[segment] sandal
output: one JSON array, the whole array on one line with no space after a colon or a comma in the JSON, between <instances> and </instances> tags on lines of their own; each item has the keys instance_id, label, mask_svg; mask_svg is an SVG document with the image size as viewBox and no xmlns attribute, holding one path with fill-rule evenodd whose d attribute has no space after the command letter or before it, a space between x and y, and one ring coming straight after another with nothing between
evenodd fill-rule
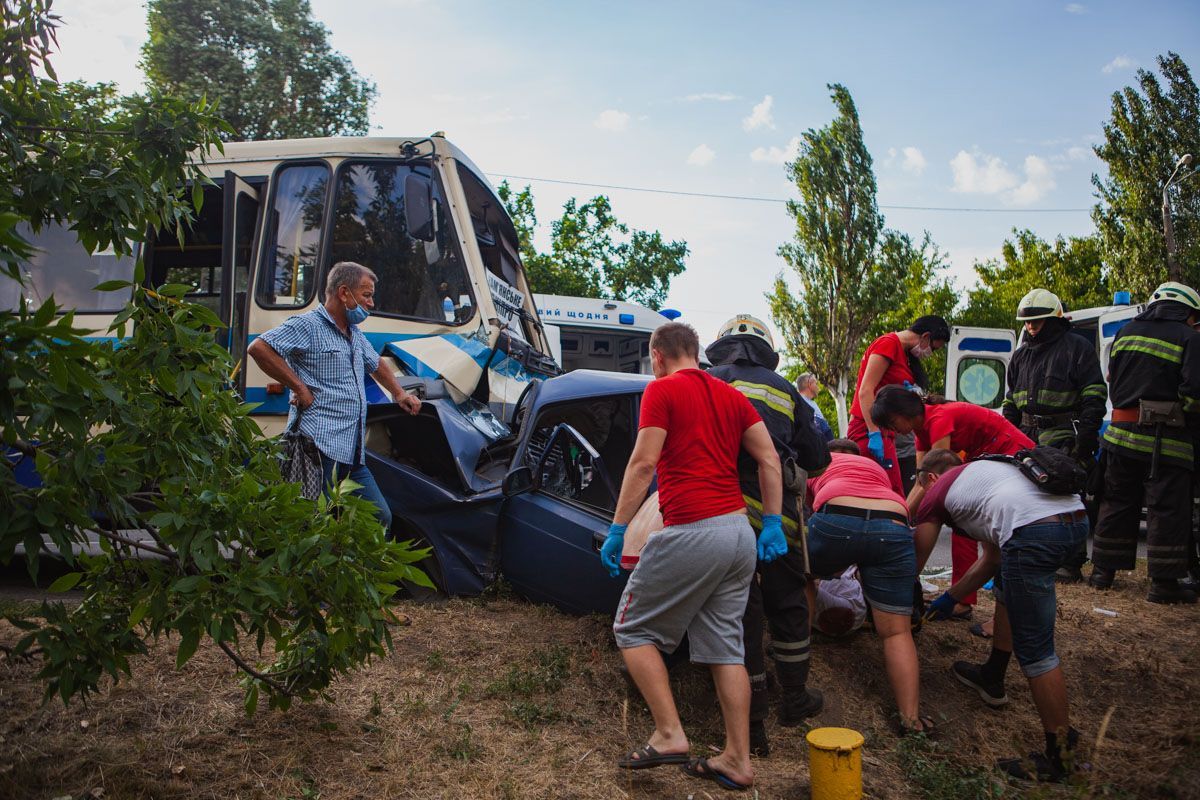
<instances>
[{"instance_id":1,"label":"sandal","mask_svg":"<svg viewBox=\"0 0 1200 800\"><path fill-rule=\"evenodd\" d=\"M985 639L991 639L992 635L985 632L983 628L983 623L975 623L969 627L969 633L975 636Z\"/></svg>"},{"instance_id":2,"label":"sandal","mask_svg":"<svg viewBox=\"0 0 1200 800\"><path fill-rule=\"evenodd\" d=\"M625 769L644 769L673 764L686 764L689 759L689 753L659 753L651 744L647 744L642 747L632 751L617 762L619 767Z\"/></svg>"},{"instance_id":3,"label":"sandal","mask_svg":"<svg viewBox=\"0 0 1200 800\"><path fill-rule=\"evenodd\" d=\"M932 717L919 712L914 724L907 721L898 715L895 726L897 734L902 737L906 736L921 735L931 738L935 736L937 732L937 727Z\"/></svg>"},{"instance_id":4,"label":"sandal","mask_svg":"<svg viewBox=\"0 0 1200 800\"><path fill-rule=\"evenodd\" d=\"M681 766L682 770L690 776L706 780L712 780L725 789L736 791L747 791L752 784L742 784L721 772L709 766L707 758L699 757L690 760Z\"/></svg>"}]
</instances>

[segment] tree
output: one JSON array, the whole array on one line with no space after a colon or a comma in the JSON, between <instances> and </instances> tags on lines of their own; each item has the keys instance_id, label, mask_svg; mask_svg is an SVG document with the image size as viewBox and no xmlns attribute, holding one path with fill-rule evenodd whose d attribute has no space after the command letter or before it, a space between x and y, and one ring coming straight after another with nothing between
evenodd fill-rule
<instances>
[{"instance_id":1,"label":"tree","mask_svg":"<svg viewBox=\"0 0 1200 800\"><path fill-rule=\"evenodd\" d=\"M1016 329L1020 327L1015 318L1019 300L1032 288L1045 288L1058 295L1068 309L1108 305L1111 301L1106 270L1103 263L1103 246L1098 236L1064 238L1060 236L1052 243L1039 238L1032 230L1014 230L1012 239L1005 240L1000 260L975 264L979 284L969 292L966 306L957 317L958 324Z\"/></svg>"},{"instance_id":2,"label":"tree","mask_svg":"<svg viewBox=\"0 0 1200 800\"><path fill-rule=\"evenodd\" d=\"M1112 271L1112 286L1132 291L1136 297L1146 298L1156 285L1169 278L1163 229L1162 189L1180 157L1188 152L1195 156L1191 170L1200 169L1200 95L1185 62L1172 51L1157 61L1166 83L1165 91L1152 71L1138 70L1137 85L1113 94L1111 119L1104 125L1104 141L1092 149L1107 165L1108 177L1092 176L1099 200L1092 213ZM1200 179L1193 178L1172 189L1174 236L1179 249L1180 279L1192 286L1200 285Z\"/></svg>"},{"instance_id":3,"label":"tree","mask_svg":"<svg viewBox=\"0 0 1200 800\"><path fill-rule=\"evenodd\" d=\"M213 335L222 325L212 310L181 300L190 286L147 288L139 259L129 281L102 282L101 291L129 291L132 297L108 332L121 342L93 340L51 296L40 303L28 298L22 268L33 252L28 237L51 225L69 225L89 252L106 249L133 259L133 244L149 228L173 227L181 238L199 206L205 179L188 154L219 146L218 133L228 130L209 103L151 93L145 97L118 97L111 87L61 86L48 61L59 21L47 0L3 1L0 52L0 280L20 283L16 308L0 310L0 440L6 453L0 468L0 563L10 563L22 545L29 572L36 577L42 550L51 545L74 570L52 583L51 590L83 589L81 604L45 603L32 615L6 615L24 634L14 646L0 648L10 658L39 660L48 698L58 695L63 702L98 691L105 675L117 682L151 640L178 635L177 664L184 664L207 636L242 670L249 713L264 692L273 708L318 696L329 683L390 646L384 601L400 578L429 585L412 565L425 552L387 541L369 506L337 489L330 504L301 501L296 486L281 482L278 445L265 440L227 380L234 364ZM103 553L94 557L73 555L90 530L98 536ZM18 480L33 464L39 481Z\"/></svg>"},{"instance_id":4,"label":"tree","mask_svg":"<svg viewBox=\"0 0 1200 800\"><path fill-rule=\"evenodd\" d=\"M517 230L522 258L530 284L539 293L589 297L602 297L636 302L657 310L665 302L671 279L684 271L688 247L685 241L666 241L659 231L632 230L614 217L609 199L602 194L580 205L574 197L565 203L561 217L551 225L551 250L547 253L538 252L532 240L538 223L529 185L517 194L505 181L499 188L499 194Z\"/></svg>"},{"instance_id":5,"label":"tree","mask_svg":"<svg viewBox=\"0 0 1200 800\"><path fill-rule=\"evenodd\" d=\"M799 279L800 292L793 296L782 274L767 297L774 321L782 334L790 355L809 367L835 398L839 428L844 435L848 425L846 400L864 339L885 307L893 302L907 266L898 257L904 249L886 241L883 216L878 212L872 159L863 142L861 125L852 97L843 85L828 86L838 115L826 128L805 131L798 157L786 167L800 194L800 201L788 201L787 210L796 222L794 240L781 246L778 251Z\"/></svg>"},{"instance_id":6,"label":"tree","mask_svg":"<svg viewBox=\"0 0 1200 800\"><path fill-rule=\"evenodd\" d=\"M148 38L142 49L142 66L149 84L161 92L191 100L208 97L234 129L231 137L249 140L367 134L369 127L369 111L377 93L373 83L359 76L348 58L330 48L327 29L313 18L309 0L150 0L148 7Z\"/></svg>"}]
</instances>

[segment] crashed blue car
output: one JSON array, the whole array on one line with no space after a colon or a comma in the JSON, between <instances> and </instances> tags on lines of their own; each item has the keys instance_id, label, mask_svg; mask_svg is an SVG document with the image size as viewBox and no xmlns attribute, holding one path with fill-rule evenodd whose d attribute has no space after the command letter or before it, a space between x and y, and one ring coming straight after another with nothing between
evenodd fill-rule
<instances>
[{"instance_id":1,"label":"crashed blue car","mask_svg":"<svg viewBox=\"0 0 1200 800\"><path fill-rule=\"evenodd\" d=\"M367 462L394 514L393 537L413 538L432 547L432 558L422 564L440 590L452 595L477 595L500 577L530 601L549 603L569 613L614 612L625 580L612 578L600 564L598 553L612 518L620 483L636 438L640 399L651 376L583 370L529 384L508 427L484 411L454 404L434 380L410 385L426 397L421 413L411 417L392 404L370 405L367 420Z\"/></svg>"}]
</instances>

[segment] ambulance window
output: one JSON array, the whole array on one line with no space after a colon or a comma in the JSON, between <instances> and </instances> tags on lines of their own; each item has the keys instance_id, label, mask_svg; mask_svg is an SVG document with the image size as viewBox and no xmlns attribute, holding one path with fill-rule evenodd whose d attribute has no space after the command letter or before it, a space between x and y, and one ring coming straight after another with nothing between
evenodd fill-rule
<instances>
[{"instance_id":1,"label":"ambulance window","mask_svg":"<svg viewBox=\"0 0 1200 800\"><path fill-rule=\"evenodd\" d=\"M92 287L110 280L132 280L135 261L134 257L119 257L110 251L89 254L78 240L76 233L63 224L50 223L35 235L26 223L16 226L16 232L32 243L36 250L28 262L21 263L20 268L25 277L24 291L16 281L0 278L0 309L17 310L22 293L36 307L52 296L60 306L82 312L113 312L122 308L131 295L128 288L110 292L95 292Z\"/></svg>"},{"instance_id":2,"label":"ambulance window","mask_svg":"<svg viewBox=\"0 0 1200 800\"><path fill-rule=\"evenodd\" d=\"M270 307L299 307L307 305L315 294L317 264L321 239L329 171L325 164L288 165L277 171L273 183L273 200L267 221L262 274L257 291L260 304Z\"/></svg>"},{"instance_id":3,"label":"ambulance window","mask_svg":"<svg viewBox=\"0 0 1200 800\"><path fill-rule=\"evenodd\" d=\"M965 357L959 362L957 372L957 395L960 400L993 409L999 408L1004 398L1005 384L1005 365L1003 361L991 358Z\"/></svg>"},{"instance_id":4,"label":"ambulance window","mask_svg":"<svg viewBox=\"0 0 1200 800\"><path fill-rule=\"evenodd\" d=\"M469 322L474 316L473 292L455 240L455 234L440 187L434 180L435 238L431 243L410 237L405 226L405 178L412 172L431 178L430 168L375 161L345 164L339 169L334 204L333 235L328 264L351 261L364 265L377 275L374 314L418 319L460 325Z\"/></svg>"}]
</instances>

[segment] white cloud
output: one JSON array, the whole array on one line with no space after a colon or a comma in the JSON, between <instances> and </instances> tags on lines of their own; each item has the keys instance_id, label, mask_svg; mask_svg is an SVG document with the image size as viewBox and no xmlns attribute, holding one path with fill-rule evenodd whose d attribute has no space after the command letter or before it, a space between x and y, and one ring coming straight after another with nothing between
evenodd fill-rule
<instances>
[{"instance_id":1,"label":"white cloud","mask_svg":"<svg viewBox=\"0 0 1200 800\"><path fill-rule=\"evenodd\" d=\"M716 152L703 143L694 148L686 160L688 165L704 167L711 163L715 159Z\"/></svg>"},{"instance_id":2,"label":"white cloud","mask_svg":"<svg viewBox=\"0 0 1200 800\"><path fill-rule=\"evenodd\" d=\"M1136 66L1136 62L1131 58L1125 55L1121 55L1116 57L1101 69L1106 74L1110 74L1115 71L1132 68Z\"/></svg>"},{"instance_id":3,"label":"white cloud","mask_svg":"<svg viewBox=\"0 0 1200 800\"><path fill-rule=\"evenodd\" d=\"M1090 149L1079 146L1071 146L1066 152L1067 159L1074 161L1080 161L1085 159L1091 153Z\"/></svg>"},{"instance_id":4,"label":"white cloud","mask_svg":"<svg viewBox=\"0 0 1200 800\"><path fill-rule=\"evenodd\" d=\"M594 126L600 129L618 132L622 132L628 129L630 118L630 114L614 109L607 109L600 113L594 121Z\"/></svg>"},{"instance_id":5,"label":"white cloud","mask_svg":"<svg viewBox=\"0 0 1200 800\"><path fill-rule=\"evenodd\" d=\"M918 176L922 174L927 165L927 161L920 149L912 146L903 147L903 160L900 166L905 171Z\"/></svg>"},{"instance_id":6,"label":"white cloud","mask_svg":"<svg viewBox=\"0 0 1200 800\"><path fill-rule=\"evenodd\" d=\"M794 160L799 152L801 140L798 136L793 138L783 147L773 146L766 148L760 146L751 151L750 155L751 161L780 164Z\"/></svg>"},{"instance_id":7,"label":"white cloud","mask_svg":"<svg viewBox=\"0 0 1200 800\"><path fill-rule=\"evenodd\" d=\"M761 128L775 129L772 111L773 99L772 95L765 95L762 101L753 107L750 115L743 119L743 129L748 132Z\"/></svg>"},{"instance_id":8,"label":"white cloud","mask_svg":"<svg viewBox=\"0 0 1200 800\"><path fill-rule=\"evenodd\" d=\"M1066 5L1064 9L1068 13L1078 15L1086 14L1087 8L1083 4L1073 2Z\"/></svg>"},{"instance_id":9,"label":"white cloud","mask_svg":"<svg viewBox=\"0 0 1200 800\"><path fill-rule=\"evenodd\" d=\"M702 93L690 94L681 98L680 102L699 102L704 101L727 102L738 99L737 95L731 93L717 92L706 92Z\"/></svg>"},{"instance_id":10,"label":"white cloud","mask_svg":"<svg viewBox=\"0 0 1200 800\"><path fill-rule=\"evenodd\" d=\"M1048 160L1030 154L1023 161L1024 180L999 157L961 150L950 162L954 177L953 191L997 196L1006 204L1017 206L1028 206L1038 201L1056 187L1054 168Z\"/></svg>"}]
</instances>

